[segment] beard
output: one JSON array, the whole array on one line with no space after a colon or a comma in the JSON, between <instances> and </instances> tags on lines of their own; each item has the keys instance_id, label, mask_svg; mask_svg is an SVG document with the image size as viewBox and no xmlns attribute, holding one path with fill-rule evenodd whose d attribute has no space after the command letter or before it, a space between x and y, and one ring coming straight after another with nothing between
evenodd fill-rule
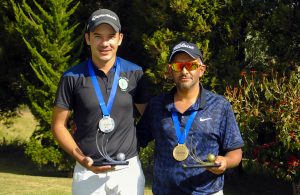
<instances>
[{"instance_id":1,"label":"beard","mask_svg":"<svg viewBox=\"0 0 300 195\"><path fill-rule=\"evenodd\" d=\"M178 89L182 91L186 91L192 88L196 85L198 85L197 81L195 81L193 77L190 77L188 78L189 80L183 82L182 80L181 82L182 77L183 76L179 77L177 81L175 82Z\"/></svg>"},{"instance_id":2,"label":"beard","mask_svg":"<svg viewBox=\"0 0 300 195\"><path fill-rule=\"evenodd\" d=\"M183 91L190 89L193 85L192 86L192 82L178 82L176 85L178 89L182 90Z\"/></svg>"}]
</instances>

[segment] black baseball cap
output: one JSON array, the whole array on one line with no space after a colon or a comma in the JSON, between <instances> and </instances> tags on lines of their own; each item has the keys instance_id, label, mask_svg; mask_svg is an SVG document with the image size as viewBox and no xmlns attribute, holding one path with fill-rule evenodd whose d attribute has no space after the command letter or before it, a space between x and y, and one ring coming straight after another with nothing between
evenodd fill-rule
<instances>
[{"instance_id":1,"label":"black baseball cap","mask_svg":"<svg viewBox=\"0 0 300 195\"><path fill-rule=\"evenodd\" d=\"M172 50L171 54L169 58L169 62L171 62L173 57L175 53L180 52L185 52L191 56L191 57L195 59L198 58L203 62L203 58L202 54L198 48L195 44L184 41L181 42L175 45L172 49Z\"/></svg>"},{"instance_id":2,"label":"black baseball cap","mask_svg":"<svg viewBox=\"0 0 300 195\"><path fill-rule=\"evenodd\" d=\"M106 9L100 9L93 12L88 21L87 28L86 27L87 32L93 32L98 25L105 23L111 25L116 32L120 32L121 30L121 26L119 18L116 13L110 10Z\"/></svg>"}]
</instances>

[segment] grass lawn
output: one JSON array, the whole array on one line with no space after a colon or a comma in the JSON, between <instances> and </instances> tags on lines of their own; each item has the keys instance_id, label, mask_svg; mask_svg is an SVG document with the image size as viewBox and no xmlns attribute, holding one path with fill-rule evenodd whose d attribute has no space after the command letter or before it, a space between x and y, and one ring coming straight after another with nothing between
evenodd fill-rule
<instances>
[{"instance_id":1,"label":"grass lawn","mask_svg":"<svg viewBox=\"0 0 300 195\"><path fill-rule=\"evenodd\" d=\"M9 145L10 141L18 140L21 141L27 141L37 124L27 108L25 107L20 112L20 116L14 119L14 123L8 127L0 124L0 143L3 143L4 138L8 145L4 147L0 147L0 194L7 195L21 194L36 195L58 195L71 194L71 187L72 179L65 174L50 170L40 170L24 157L23 151L13 145ZM232 174L226 175L224 191L225 195L292 195L292 188L291 184L273 178L261 172L251 170L247 170L242 175ZM147 186L145 190L145 195L152 195L151 190L151 179L147 176Z\"/></svg>"},{"instance_id":2,"label":"grass lawn","mask_svg":"<svg viewBox=\"0 0 300 195\"><path fill-rule=\"evenodd\" d=\"M71 190L72 179L65 174L56 172L52 170L41 170L31 163L31 161L25 157L22 150L14 145L9 144L15 141L22 143L27 141L38 124L27 107L21 107L19 111L19 116L13 119L13 123L7 126L0 123L0 194L4 195L24 194L33 195L71 195ZM152 195L150 187L146 187L145 191L145 195ZM5 140L6 145L5 147L1 147L1 146Z\"/></svg>"},{"instance_id":3,"label":"grass lawn","mask_svg":"<svg viewBox=\"0 0 300 195\"><path fill-rule=\"evenodd\" d=\"M15 148L8 148L9 152L5 151L3 155L2 154L3 150L1 150L0 161L0 188L1 190L0 195L4 194L11 195L16 194L41 195L39 194L48 195L70 195L71 193L72 178L68 177L65 173L59 173L55 171L51 170L41 170L31 163L29 159L26 159L21 151L15 151ZM146 187L145 191L145 195L150 195L152 194L150 189Z\"/></svg>"},{"instance_id":4,"label":"grass lawn","mask_svg":"<svg viewBox=\"0 0 300 195\"><path fill-rule=\"evenodd\" d=\"M71 188L70 188L72 179L68 178L49 177L37 176L25 175L21 175L10 173L1 173L0 171L0 182L1 194L11 194L9 195L16 194L26 194L39 195L43 194L52 195L67 195L71 194Z\"/></svg>"}]
</instances>

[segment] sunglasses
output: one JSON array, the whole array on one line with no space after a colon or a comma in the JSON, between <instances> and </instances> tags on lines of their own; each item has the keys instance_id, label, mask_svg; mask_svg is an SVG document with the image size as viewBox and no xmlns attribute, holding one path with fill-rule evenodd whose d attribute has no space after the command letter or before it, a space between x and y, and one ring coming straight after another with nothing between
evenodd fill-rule
<instances>
[{"instance_id":1,"label":"sunglasses","mask_svg":"<svg viewBox=\"0 0 300 195\"><path fill-rule=\"evenodd\" d=\"M180 72L184 69L182 68L186 68L186 70L191 71L195 70L199 67L201 66L205 66L205 65L201 63L197 60L193 60L195 61L185 62L175 62L170 64L171 67L173 71L178 72Z\"/></svg>"}]
</instances>

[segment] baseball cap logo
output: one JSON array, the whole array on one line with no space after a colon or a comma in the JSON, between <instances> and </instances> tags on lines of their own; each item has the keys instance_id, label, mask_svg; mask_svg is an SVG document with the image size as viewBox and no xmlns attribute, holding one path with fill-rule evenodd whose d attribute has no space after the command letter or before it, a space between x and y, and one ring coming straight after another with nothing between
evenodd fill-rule
<instances>
[{"instance_id":1,"label":"baseball cap logo","mask_svg":"<svg viewBox=\"0 0 300 195\"><path fill-rule=\"evenodd\" d=\"M121 28L121 26L118 15L117 14L110 10L106 9L99 9L92 13L92 14L89 19L87 26L87 31L94 31L97 26L101 24L105 23L113 27L113 28L116 32L120 32Z\"/></svg>"},{"instance_id":2,"label":"baseball cap logo","mask_svg":"<svg viewBox=\"0 0 300 195\"><path fill-rule=\"evenodd\" d=\"M184 43L181 43L177 45L173 48L173 50L177 50L177 49L185 47L186 48L192 49L193 51L194 48L195 47Z\"/></svg>"},{"instance_id":3,"label":"baseball cap logo","mask_svg":"<svg viewBox=\"0 0 300 195\"><path fill-rule=\"evenodd\" d=\"M111 15L107 14L102 14L94 16L93 15L92 21L93 21L99 18L104 17L109 17L115 20L117 20L117 18Z\"/></svg>"},{"instance_id":4,"label":"baseball cap logo","mask_svg":"<svg viewBox=\"0 0 300 195\"><path fill-rule=\"evenodd\" d=\"M185 41L183 41L179 43L172 48L172 53L171 53L169 58L169 62L171 61L173 56L179 51L184 52L188 54L193 58L195 59L198 58L203 62L202 54L201 53L196 44L187 42Z\"/></svg>"}]
</instances>

